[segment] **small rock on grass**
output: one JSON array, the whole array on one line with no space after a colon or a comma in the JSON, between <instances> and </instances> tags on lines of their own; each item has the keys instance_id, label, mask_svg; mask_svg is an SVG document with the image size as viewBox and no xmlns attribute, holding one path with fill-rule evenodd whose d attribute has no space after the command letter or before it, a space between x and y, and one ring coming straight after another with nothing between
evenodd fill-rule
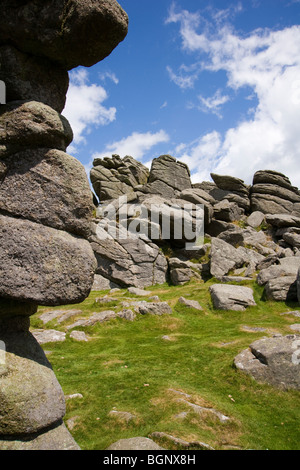
<instances>
[{"instance_id":1,"label":"small rock on grass","mask_svg":"<svg viewBox=\"0 0 300 470\"><path fill-rule=\"evenodd\" d=\"M88 341L88 337L86 336L85 332L81 331L74 331L70 333L70 338L71 338L77 341L83 341L87 342Z\"/></svg>"},{"instance_id":2,"label":"small rock on grass","mask_svg":"<svg viewBox=\"0 0 300 470\"><path fill-rule=\"evenodd\" d=\"M165 449L156 444L154 441L148 438L142 437L133 437L135 438L123 439L122 439L110 445L106 450L114 450L118 451L131 450L165 450Z\"/></svg>"},{"instance_id":3,"label":"small rock on grass","mask_svg":"<svg viewBox=\"0 0 300 470\"><path fill-rule=\"evenodd\" d=\"M35 338L39 344L42 344L52 342L60 342L65 341L66 337L66 333L60 331L52 330L53 329L45 330L41 329L37 329L32 331L32 333Z\"/></svg>"},{"instance_id":4,"label":"small rock on grass","mask_svg":"<svg viewBox=\"0 0 300 470\"><path fill-rule=\"evenodd\" d=\"M203 310L203 309L199 303L198 301L194 300L189 300L183 297L180 297L178 301L180 303L187 307L192 308L199 310Z\"/></svg>"},{"instance_id":5,"label":"small rock on grass","mask_svg":"<svg viewBox=\"0 0 300 470\"><path fill-rule=\"evenodd\" d=\"M151 295L151 293L150 291L146 291L142 289L134 287L129 287L128 290L129 293L139 296L147 296Z\"/></svg>"}]
</instances>

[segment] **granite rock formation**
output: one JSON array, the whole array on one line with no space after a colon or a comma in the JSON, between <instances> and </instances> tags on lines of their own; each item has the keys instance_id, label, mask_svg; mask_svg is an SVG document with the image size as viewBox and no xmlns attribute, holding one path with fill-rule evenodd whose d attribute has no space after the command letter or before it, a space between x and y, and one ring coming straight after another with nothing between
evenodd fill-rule
<instances>
[{"instance_id":1,"label":"granite rock formation","mask_svg":"<svg viewBox=\"0 0 300 470\"><path fill-rule=\"evenodd\" d=\"M93 199L84 169L80 163L64 151L72 140L72 131L68 122L62 115L68 86L68 70L79 65L89 66L106 57L126 36L128 23L127 15L115 0L92 1L68 0L3 0L0 6L0 79L6 83L7 104L0 106L0 277L0 341L5 347L5 362L0 364L0 449L60 449L79 449L62 422L65 411L64 395L48 361L38 343L29 331L31 315L35 313L38 305L60 305L80 302L88 296L93 284L96 260L88 239L94 210Z\"/></svg>"},{"instance_id":2,"label":"granite rock formation","mask_svg":"<svg viewBox=\"0 0 300 470\"><path fill-rule=\"evenodd\" d=\"M292 186L288 178L280 173L268 170L255 172L252 185L247 185L239 178L211 173L212 181L192 184L189 169L168 154L154 159L149 173L141 163L132 164L132 157L121 158L115 155L111 159L107 158L96 162L91 174L95 192L100 200L96 225L109 227L111 220L106 219L109 206L123 231L127 231L128 238L132 239L132 228L141 245L147 243L161 248L161 258L167 253L164 262L159 264L160 268L164 266L161 280L169 280L174 284L184 284L193 278L202 279L212 276L223 282L257 279L258 284L265 286L266 297L272 300L297 301L297 275L300 264L300 218L297 214L300 191ZM134 263L129 251L133 241L127 243L121 242L124 251L117 256L106 249L102 250L102 256L97 256L98 264L97 272L109 280L123 286L148 286L157 281L152 276L145 285L140 262ZM201 214L195 211L200 204L203 208L202 215L206 242L189 248L187 243L195 242L196 238L188 238L185 232L180 230L184 225L191 228L190 234L197 235L197 217ZM107 171L114 172L113 176L119 183L110 185L112 190L121 182L124 186L119 194L97 190L104 187L109 178L99 170L99 165ZM144 183L135 184L138 178L128 171L128 161L132 168L138 168ZM129 272L135 272L135 276L125 276L125 259L131 259ZM94 235L92 241L94 250L99 248L104 243L96 240ZM164 228L163 220L169 222L169 231ZM150 256L147 262L149 267L152 261ZM113 271L119 275L111 276Z\"/></svg>"}]
</instances>

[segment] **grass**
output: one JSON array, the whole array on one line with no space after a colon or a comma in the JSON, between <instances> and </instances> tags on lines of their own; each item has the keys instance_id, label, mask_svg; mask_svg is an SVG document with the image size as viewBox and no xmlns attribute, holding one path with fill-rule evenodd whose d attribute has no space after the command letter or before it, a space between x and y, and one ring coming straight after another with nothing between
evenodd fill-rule
<instances>
[{"instance_id":1,"label":"grass","mask_svg":"<svg viewBox=\"0 0 300 470\"><path fill-rule=\"evenodd\" d=\"M205 283L194 281L184 286L159 285L149 289L173 307L173 314L161 316L137 316L135 321L129 322L120 318L90 327L82 328L90 338L89 342L78 342L69 337L63 343L50 343L43 346L65 394L81 393L84 397L67 400L66 424L72 417L75 424L71 432L80 447L86 450L103 450L119 439L140 436L148 437L154 431L164 432L188 441L202 441L216 449L299 450L300 399L297 391L282 391L256 381L232 366L236 355L257 339L277 333L291 334L290 326L296 318L279 314L299 307L295 304L263 301L263 290L253 283L243 283L253 288L257 306L249 308L244 312L221 312L213 309L207 288L215 281L211 279ZM175 416L189 409L187 405L178 401L179 395L168 389L175 389L191 395L191 401L202 406L214 408L231 418L225 424L212 417L189 412L182 420ZM63 307L67 309L81 308L84 316L96 311L107 310L112 307L121 308L119 303L99 305L94 300L108 292L94 292L80 305ZM66 325L74 322L74 318L60 325L53 321L44 327L38 317L41 312L52 309L41 308L31 321L32 328L53 328L65 331ZM107 416L112 409L130 412L136 416L130 423ZM200 312L177 303L180 296L199 301L204 309ZM241 329L245 325L252 327L263 327L267 331L250 333ZM111 295L119 299L133 297L125 289ZM170 341L162 340L163 335L169 336Z\"/></svg>"}]
</instances>

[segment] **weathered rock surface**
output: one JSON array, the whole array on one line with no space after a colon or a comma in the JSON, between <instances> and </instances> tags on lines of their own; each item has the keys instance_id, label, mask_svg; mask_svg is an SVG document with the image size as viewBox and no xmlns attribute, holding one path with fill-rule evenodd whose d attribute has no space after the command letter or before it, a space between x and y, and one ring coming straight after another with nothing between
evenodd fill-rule
<instances>
[{"instance_id":1,"label":"weathered rock surface","mask_svg":"<svg viewBox=\"0 0 300 470\"><path fill-rule=\"evenodd\" d=\"M253 297L253 292L251 288L240 286L224 284L216 284L210 287L210 293L214 308L221 310L227 310L244 311L248 307L256 305L255 301Z\"/></svg>"},{"instance_id":2,"label":"weathered rock surface","mask_svg":"<svg viewBox=\"0 0 300 470\"><path fill-rule=\"evenodd\" d=\"M243 254L239 250L235 248L231 245L220 239L214 238L213 237L211 245L211 264L210 271L213 276L218 277L222 276L226 274L231 270L235 268L241 267L245 263L245 259Z\"/></svg>"},{"instance_id":3,"label":"weathered rock surface","mask_svg":"<svg viewBox=\"0 0 300 470\"><path fill-rule=\"evenodd\" d=\"M249 191L249 186L246 185L243 180L242 180L238 178L226 175L218 175L214 173L211 173L211 176L214 182L220 190L221 189L231 191L244 194L248 197Z\"/></svg>"},{"instance_id":4,"label":"weathered rock surface","mask_svg":"<svg viewBox=\"0 0 300 470\"><path fill-rule=\"evenodd\" d=\"M203 310L203 309L199 303L198 301L194 300L187 299L183 297L180 297L178 301L181 304L189 308L193 308L197 310Z\"/></svg>"},{"instance_id":5,"label":"weathered rock surface","mask_svg":"<svg viewBox=\"0 0 300 470\"><path fill-rule=\"evenodd\" d=\"M230 202L226 199L225 199L214 205L214 218L217 220L221 220L226 222L230 222L240 220L245 212L234 202Z\"/></svg>"},{"instance_id":6,"label":"weathered rock surface","mask_svg":"<svg viewBox=\"0 0 300 470\"><path fill-rule=\"evenodd\" d=\"M103 224L95 226L93 234L90 238L91 245L94 251L98 263L96 273L99 274L121 286L126 287L131 286L141 288L166 282L167 271L168 267L166 259L158 247L148 239L133 236L130 232L118 226L116 237L114 237L107 231L103 228Z\"/></svg>"},{"instance_id":7,"label":"weathered rock surface","mask_svg":"<svg viewBox=\"0 0 300 470\"><path fill-rule=\"evenodd\" d=\"M47 429L43 432L25 436L27 437L22 436L15 440L11 438L5 440L0 437L0 446L1 450L5 450L18 451L23 450L36 451L51 451L55 450L60 451L71 451L80 450L80 447L76 443L63 422L60 422L57 426Z\"/></svg>"},{"instance_id":8,"label":"weathered rock surface","mask_svg":"<svg viewBox=\"0 0 300 470\"><path fill-rule=\"evenodd\" d=\"M1 382L0 395L0 435L6 436L11 435L32 434L50 426L62 419L65 412L64 396L61 388L44 353L28 329L28 320L25 318L16 325L16 320L11 322L10 328L6 328L5 324L0 323L1 340L6 344L5 364L0 366L0 378Z\"/></svg>"},{"instance_id":9,"label":"weathered rock surface","mask_svg":"<svg viewBox=\"0 0 300 470\"><path fill-rule=\"evenodd\" d=\"M289 179L284 175L274 171L266 170L262 171L256 172L253 179L253 185L251 189L251 210L263 212L265 214L289 214L300 217L300 194L297 188L292 186Z\"/></svg>"},{"instance_id":10,"label":"weathered rock surface","mask_svg":"<svg viewBox=\"0 0 300 470\"><path fill-rule=\"evenodd\" d=\"M278 264L271 265L271 266L260 271L257 277L257 283L260 285L265 285L265 292L267 299L279 301L297 301L297 276L300 265L300 257L286 257L278 260Z\"/></svg>"},{"instance_id":11,"label":"weathered rock surface","mask_svg":"<svg viewBox=\"0 0 300 470\"><path fill-rule=\"evenodd\" d=\"M123 306L127 308L130 307L136 312L143 315L149 314L153 315L157 315L172 314L172 309L168 304L167 302L154 302L140 301L137 301L133 302L123 302Z\"/></svg>"},{"instance_id":12,"label":"weathered rock surface","mask_svg":"<svg viewBox=\"0 0 300 470\"><path fill-rule=\"evenodd\" d=\"M51 306L81 302L88 296L92 286L95 267L95 258L89 242L65 232L26 220L0 215L0 243L1 247L0 258L0 276L2 280L0 287L0 296L21 301L31 302L42 305Z\"/></svg>"},{"instance_id":13,"label":"weathered rock surface","mask_svg":"<svg viewBox=\"0 0 300 470\"><path fill-rule=\"evenodd\" d=\"M128 292L134 295L145 297L151 295L151 292L146 290L133 287L129 287L128 290Z\"/></svg>"},{"instance_id":14,"label":"weathered rock surface","mask_svg":"<svg viewBox=\"0 0 300 470\"><path fill-rule=\"evenodd\" d=\"M92 326L98 323L102 323L116 318L117 316L116 312L112 310L106 310L108 311L96 312L92 313L89 317L85 318L79 319L75 322L72 324L67 326L67 330L69 330L80 326L81 327Z\"/></svg>"},{"instance_id":15,"label":"weathered rock surface","mask_svg":"<svg viewBox=\"0 0 300 470\"><path fill-rule=\"evenodd\" d=\"M96 291L109 290L116 288L118 288L118 285L106 278L99 274L95 274L94 278L94 282L92 287L92 291Z\"/></svg>"},{"instance_id":16,"label":"weathered rock surface","mask_svg":"<svg viewBox=\"0 0 300 470\"><path fill-rule=\"evenodd\" d=\"M65 341L66 337L66 333L59 331L51 329L44 330L42 329L34 329L36 330L32 330L32 333L35 338L38 342L39 344L43 344L51 342L60 342Z\"/></svg>"},{"instance_id":17,"label":"weathered rock surface","mask_svg":"<svg viewBox=\"0 0 300 470\"><path fill-rule=\"evenodd\" d=\"M36 101L16 101L0 107L0 154L1 158L17 153L24 150L24 148L53 148L64 151L73 139L73 133L69 123L66 118L58 113L51 107Z\"/></svg>"},{"instance_id":18,"label":"weathered rock surface","mask_svg":"<svg viewBox=\"0 0 300 470\"><path fill-rule=\"evenodd\" d=\"M163 155L153 160L150 172L148 183L145 189L146 191L151 193L169 197L171 198L175 196L175 191L181 191L192 187L190 177L190 173L187 165L178 161L173 157L169 155Z\"/></svg>"},{"instance_id":19,"label":"weathered rock surface","mask_svg":"<svg viewBox=\"0 0 300 470\"><path fill-rule=\"evenodd\" d=\"M300 217L289 214L279 213L275 213L277 214L268 214L266 217L266 222L276 227L300 227Z\"/></svg>"},{"instance_id":20,"label":"weathered rock surface","mask_svg":"<svg viewBox=\"0 0 300 470\"><path fill-rule=\"evenodd\" d=\"M264 338L251 344L249 349L243 351L235 358L234 363L237 368L250 375L259 382L264 382L281 389L300 389L300 368L297 354L297 350L299 350L300 336L294 335L283 336L279 335L270 338Z\"/></svg>"},{"instance_id":21,"label":"weathered rock surface","mask_svg":"<svg viewBox=\"0 0 300 470\"><path fill-rule=\"evenodd\" d=\"M59 150L45 149L26 150L12 155L3 160L6 170L0 188L0 209L6 213L33 221L48 226L86 237L88 236L92 219L93 204L91 191L90 191L84 168L78 160Z\"/></svg>"},{"instance_id":22,"label":"weathered rock surface","mask_svg":"<svg viewBox=\"0 0 300 470\"><path fill-rule=\"evenodd\" d=\"M299 302L300 304L300 267L297 274L296 284L297 294L298 303Z\"/></svg>"},{"instance_id":23,"label":"weathered rock surface","mask_svg":"<svg viewBox=\"0 0 300 470\"><path fill-rule=\"evenodd\" d=\"M69 84L69 77L67 71L58 64L50 61L42 57L35 57L30 54L25 54L10 45L0 45L0 60L1 66L0 75L0 79L5 81L6 86L7 102L13 102L17 100L27 100L40 102L49 106L60 113L64 108L66 100L66 95ZM1 9L4 6L2 2Z\"/></svg>"},{"instance_id":24,"label":"weathered rock surface","mask_svg":"<svg viewBox=\"0 0 300 470\"><path fill-rule=\"evenodd\" d=\"M295 276L285 276L283 277L275 278L268 281L265 286L265 292L267 300L284 301L297 301L297 286Z\"/></svg>"},{"instance_id":25,"label":"weathered rock surface","mask_svg":"<svg viewBox=\"0 0 300 470\"><path fill-rule=\"evenodd\" d=\"M253 228L257 228L258 227L262 224L265 219L265 214L259 211L254 211L256 212L252 212L252 213L247 219L247 224Z\"/></svg>"},{"instance_id":26,"label":"weathered rock surface","mask_svg":"<svg viewBox=\"0 0 300 470\"><path fill-rule=\"evenodd\" d=\"M128 155L123 160L117 155L113 155L112 158L95 159L93 163L93 167L90 174L92 184L95 192L101 202L109 200L132 193L136 186L146 184L149 174L149 169Z\"/></svg>"},{"instance_id":27,"label":"weathered rock surface","mask_svg":"<svg viewBox=\"0 0 300 470\"><path fill-rule=\"evenodd\" d=\"M104 0L98 3L91 0L70 0L67 4L59 0L53 0L49 3L42 0L31 2L16 0L2 0L0 10L0 42L12 44L18 49L26 53L40 57L46 57L52 61L60 63L66 70L71 69L80 65L90 66L102 60L111 53L114 48L126 37L128 25L128 18L126 14L115 0Z\"/></svg>"},{"instance_id":28,"label":"weathered rock surface","mask_svg":"<svg viewBox=\"0 0 300 470\"><path fill-rule=\"evenodd\" d=\"M39 318L43 323L45 325L51 321L56 320L58 324L63 322L67 319L73 316L78 315L82 313L82 311L77 309L72 309L74 310L53 310L47 311L40 315Z\"/></svg>"}]
</instances>

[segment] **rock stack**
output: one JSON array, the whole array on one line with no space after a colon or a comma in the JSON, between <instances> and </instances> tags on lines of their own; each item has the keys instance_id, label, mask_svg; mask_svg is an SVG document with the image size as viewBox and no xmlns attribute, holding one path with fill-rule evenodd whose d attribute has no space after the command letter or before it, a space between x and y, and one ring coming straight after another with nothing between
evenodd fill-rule
<instances>
[{"instance_id":1,"label":"rock stack","mask_svg":"<svg viewBox=\"0 0 300 470\"><path fill-rule=\"evenodd\" d=\"M106 57L127 34L128 17L115 0L92 1L72 0L67 2L62 0L37 1L3 0L0 7L0 79L6 83L7 104L0 107L0 277L0 346L2 351L0 367L0 449L79 449L63 424L65 405L63 392L41 348L29 331L31 315L36 312L38 305L54 306L81 302L87 297L92 287L95 268L95 256L88 240L94 205L84 167L65 151L72 139L72 131L66 119L61 116L68 86L68 70L79 65L90 66Z\"/></svg>"},{"instance_id":2,"label":"rock stack","mask_svg":"<svg viewBox=\"0 0 300 470\"><path fill-rule=\"evenodd\" d=\"M289 179L284 175L278 172L268 170L256 172L253 179L253 185L251 191L251 207L252 211L259 211L265 214L289 214L300 217L300 193L297 187L293 187Z\"/></svg>"}]
</instances>

